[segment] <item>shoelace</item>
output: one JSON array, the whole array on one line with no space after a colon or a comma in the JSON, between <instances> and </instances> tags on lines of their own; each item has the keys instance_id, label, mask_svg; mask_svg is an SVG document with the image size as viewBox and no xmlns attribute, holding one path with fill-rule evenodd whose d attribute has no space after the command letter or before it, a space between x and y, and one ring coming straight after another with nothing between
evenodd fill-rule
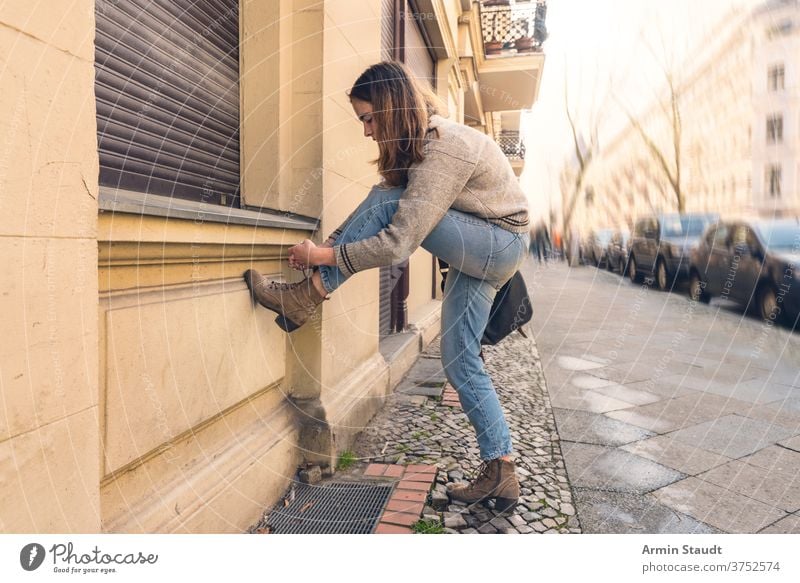
<instances>
[{"instance_id":1,"label":"shoelace","mask_svg":"<svg viewBox=\"0 0 800 583\"><path fill-rule=\"evenodd\" d=\"M274 281L270 281L264 286L268 289L276 291L290 291L299 285L296 283L286 283Z\"/></svg>"},{"instance_id":2,"label":"shoelace","mask_svg":"<svg viewBox=\"0 0 800 583\"><path fill-rule=\"evenodd\" d=\"M484 477L488 478L489 470L489 462L483 461L480 465L478 469L478 473L476 479L476 481Z\"/></svg>"}]
</instances>

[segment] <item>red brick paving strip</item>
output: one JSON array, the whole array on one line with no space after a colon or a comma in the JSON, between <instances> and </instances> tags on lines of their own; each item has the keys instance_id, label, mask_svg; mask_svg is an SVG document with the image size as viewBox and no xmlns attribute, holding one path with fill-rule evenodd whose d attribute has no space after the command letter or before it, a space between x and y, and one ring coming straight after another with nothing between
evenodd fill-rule
<instances>
[{"instance_id":1,"label":"red brick paving strip","mask_svg":"<svg viewBox=\"0 0 800 583\"><path fill-rule=\"evenodd\" d=\"M394 499L394 498L389 500L384 511L400 512L413 513L411 514L421 515L425 504L421 502Z\"/></svg>"},{"instance_id":2,"label":"red brick paving strip","mask_svg":"<svg viewBox=\"0 0 800 583\"><path fill-rule=\"evenodd\" d=\"M411 464L405 467L406 474L410 473L427 474L436 474L437 470L437 467L433 465Z\"/></svg>"},{"instance_id":3,"label":"red brick paving strip","mask_svg":"<svg viewBox=\"0 0 800 583\"><path fill-rule=\"evenodd\" d=\"M426 473L427 474L417 473L409 473L408 470L403 477L403 481L419 482L424 483L430 483L431 479L431 475Z\"/></svg>"},{"instance_id":4,"label":"red brick paving strip","mask_svg":"<svg viewBox=\"0 0 800 583\"><path fill-rule=\"evenodd\" d=\"M410 527L420 519L428 493L434 484L437 470L436 466L419 464L406 466L381 464L370 464L364 474L366 476L379 476L400 478L399 482L385 508L375 532L377 534L408 534L412 532Z\"/></svg>"},{"instance_id":5,"label":"red brick paving strip","mask_svg":"<svg viewBox=\"0 0 800 583\"><path fill-rule=\"evenodd\" d=\"M386 477L402 478L404 471L404 466L400 465L389 465L386 470L384 474L385 478Z\"/></svg>"},{"instance_id":6,"label":"red brick paving strip","mask_svg":"<svg viewBox=\"0 0 800 583\"><path fill-rule=\"evenodd\" d=\"M394 494L392 495L391 499L395 499L399 500L410 501L424 502L427 496L427 492L404 490L395 490Z\"/></svg>"},{"instance_id":7,"label":"red brick paving strip","mask_svg":"<svg viewBox=\"0 0 800 583\"><path fill-rule=\"evenodd\" d=\"M374 532L376 534L407 534L411 533L410 528L398 526L393 524L384 523L380 523Z\"/></svg>"},{"instance_id":8,"label":"red brick paving strip","mask_svg":"<svg viewBox=\"0 0 800 583\"><path fill-rule=\"evenodd\" d=\"M429 481L428 483L422 482L405 480L401 480L397 487L398 489L403 490L412 490L421 491L426 493L431 489L431 484Z\"/></svg>"},{"instance_id":9,"label":"red brick paving strip","mask_svg":"<svg viewBox=\"0 0 800 583\"><path fill-rule=\"evenodd\" d=\"M393 512L385 512L381 518L381 523L390 523L410 527L421 518L416 514L414 514Z\"/></svg>"},{"instance_id":10,"label":"red brick paving strip","mask_svg":"<svg viewBox=\"0 0 800 583\"><path fill-rule=\"evenodd\" d=\"M372 477L377 476L382 476L389 464L370 464L363 475Z\"/></svg>"},{"instance_id":11,"label":"red brick paving strip","mask_svg":"<svg viewBox=\"0 0 800 583\"><path fill-rule=\"evenodd\" d=\"M460 408L461 407L458 394L448 382L445 386L442 396L442 404L448 406Z\"/></svg>"}]
</instances>

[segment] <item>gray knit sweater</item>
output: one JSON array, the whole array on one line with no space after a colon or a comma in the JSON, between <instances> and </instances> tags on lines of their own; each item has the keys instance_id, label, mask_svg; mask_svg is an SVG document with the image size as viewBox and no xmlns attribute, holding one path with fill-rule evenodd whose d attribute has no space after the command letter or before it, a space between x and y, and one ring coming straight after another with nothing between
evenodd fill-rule
<instances>
[{"instance_id":1,"label":"gray knit sweater","mask_svg":"<svg viewBox=\"0 0 800 583\"><path fill-rule=\"evenodd\" d=\"M489 136L477 130L433 114L428 127L438 129L438 139L434 133L429 133L423 148L424 160L409 167L407 185L390 224L375 236L355 242L333 246L338 267L347 275L374 267L394 265L408 258L451 208L483 218L513 232L520 233L529 232L528 202L506 157L496 142ZM335 240L341 231L341 226L329 237Z\"/></svg>"}]
</instances>

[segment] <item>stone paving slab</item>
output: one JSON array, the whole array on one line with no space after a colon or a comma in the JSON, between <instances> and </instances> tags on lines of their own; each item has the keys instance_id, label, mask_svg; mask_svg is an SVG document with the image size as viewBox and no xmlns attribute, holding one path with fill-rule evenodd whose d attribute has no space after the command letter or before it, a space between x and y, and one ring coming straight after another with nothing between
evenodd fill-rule
<instances>
[{"instance_id":1,"label":"stone paving slab","mask_svg":"<svg viewBox=\"0 0 800 583\"><path fill-rule=\"evenodd\" d=\"M785 399L780 402L770 403L770 406L778 408L783 411L800 414L800 396L798 397L793 397Z\"/></svg>"},{"instance_id":2,"label":"stone paving slab","mask_svg":"<svg viewBox=\"0 0 800 583\"><path fill-rule=\"evenodd\" d=\"M744 401L760 404L772 402L788 398L793 394L794 390L792 386L778 384L763 378L757 378L748 380L736 380L710 383L705 389L708 392L714 393L723 396L735 398Z\"/></svg>"},{"instance_id":3,"label":"stone paving slab","mask_svg":"<svg viewBox=\"0 0 800 583\"><path fill-rule=\"evenodd\" d=\"M447 381L440 358L419 358L408 372L405 378L408 382L420 384L443 384Z\"/></svg>"},{"instance_id":4,"label":"stone paving slab","mask_svg":"<svg viewBox=\"0 0 800 583\"><path fill-rule=\"evenodd\" d=\"M581 506L581 521L584 533L633 534L669 533L674 534L719 534L719 530L676 511L661 504L649 494L642 495L636 494L575 489L576 502Z\"/></svg>"},{"instance_id":5,"label":"stone paving slab","mask_svg":"<svg viewBox=\"0 0 800 583\"><path fill-rule=\"evenodd\" d=\"M791 438L777 443L783 447L795 451L800 452L800 435Z\"/></svg>"},{"instance_id":6,"label":"stone paving slab","mask_svg":"<svg viewBox=\"0 0 800 583\"><path fill-rule=\"evenodd\" d=\"M677 431L672 434L679 441L732 458L738 458L752 453L780 440L791 436L791 432L785 428L760 421L737 415L729 415Z\"/></svg>"},{"instance_id":7,"label":"stone paving slab","mask_svg":"<svg viewBox=\"0 0 800 583\"><path fill-rule=\"evenodd\" d=\"M667 434L650 438L623 446L622 449L639 456L643 457L687 475L695 475L730 461L732 459L676 440L673 434Z\"/></svg>"},{"instance_id":8,"label":"stone paving slab","mask_svg":"<svg viewBox=\"0 0 800 583\"><path fill-rule=\"evenodd\" d=\"M623 386L633 390L639 390L662 397L662 399L675 398L686 396L695 395L699 394L695 390L678 386L672 383L664 382L663 379L651 379L649 380L632 383L627 383Z\"/></svg>"},{"instance_id":9,"label":"stone paving slab","mask_svg":"<svg viewBox=\"0 0 800 583\"><path fill-rule=\"evenodd\" d=\"M662 401L621 411L617 411L607 414L612 418L645 428L656 433L665 433L699 424L731 413L748 411L751 407L749 404L713 395L697 393L695 394Z\"/></svg>"},{"instance_id":10,"label":"stone paving slab","mask_svg":"<svg viewBox=\"0 0 800 583\"><path fill-rule=\"evenodd\" d=\"M665 376L675 375L679 371L682 375L687 371L697 369L691 365L674 361L666 363L656 360L649 354L636 355L634 362L616 363L604 368L594 370L589 373L622 384L626 384L659 379ZM669 375L664 371L669 370Z\"/></svg>"},{"instance_id":11,"label":"stone paving slab","mask_svg":"<svg viewBox=\"0 0 800 583\"><path fill-rule=\"evenodd\" d=\"M553 406L558 408L580 410L597 413L601 413L634 407L631 403L616 399L592 390L585 390L569 386L562 387L556 392L552 393L551 399Z\"/></svg>"},{"instance_id":12,"label":"stone paving slab","mask_svg":"<svg viewBox=\"0 0 800 583\"><path fill-rule=\"evenodd\" d=\"M696 477L700 479L720 486L730 491L758 500L776 508L784 510L791 513L800 510L800 476L795 469L789 471L774 468L766 473L763 468L748 464L745 458L719 466Z\"/></svg>"},{"instance_id":13,"label":"stone paving slab","mask_svg":"<svg viewBox=\"0 0 800 583\"><path fill-rule=\"evenodd\" d=\"M553 410L559 434L562 441L577 442L600 445L613 446L618 446L652 436L652 433L635 426L629 425L604 416L583 411L555 408Z\"/></svg>"},{"instance_id":14,"label":"stone paving slab","mask_svg":"<svg viewBox=\"0 0 800 583\"><path fill-rule=\"evenodd\" d=\"M665 397L654 394L645 390L633 388L629 385L619 385L615 384L613 385L596 389L598 393L623 401L627 402L633 405L645 405L660 401L665 400Z\"/></svg>"},{"instance_id":15,"label":"stone paving slab","mask_svg":"<svg viewBox=\"0 0 800 583\"><path fill-rule=\"evenodd\" d=\"M800 534L800 516L795 514L786 517L765 528L759 532L766 534Z\"/></svg>"},{"instance_id":16,"label":"stone paving slab","mask_svg":"<svg viewBox=\"0 0 800 583\"><path fill-rule=\"evenodd\" d=\"M741 460L768 471L776 470L794 472L800 476L800 453L791 449L784 448L779 445L774 445L760 450L753 454Z\"/></svg>"},{"instance_id":17,"label":"stone paving slab","mask_svg":"<svg viewBox=\"0 0 800 583\"><path fill-rule=\"evenodd\" d=\"M429 386L415 383L408 380L403 380L397 387L395 390L398 394L409 395L417 395L427 397L440 397L444 389L444 385L436 386Z\"/></svg>"},{"instance_id":18,"label":"stone paving slab","mask_svg":"<svg viewBox=\"0 0 800 583\"><path fill-rule=\"evenodd\" d=\"M609 491L636 493L646 493L682 479L684 475L671 469L620 449L564 441L562 445L571 486L578 488L590 488Z\"/></svg>"},{"instance_id":19,"label":"stone paving slab","mask_svg":"<svg viewBox=\"0 0 800 583\"><path fill-rule=\"evenodd\" d=\"M774 424L785 428L794 434L800 434L800 411L795 411L791 407L786 405L786 401L779 401L767 404L755 406L748 410L745 414L749 418L761 420L769 424Z\"/></svg>"},{"instance_id":20,"label":"stone paving slab","mask_svg":"<svg viewBox=\"0 0 800 583\"><path fill-rule=\"evenodd\" d=\"M556 363L560 368L570 371L586 371L594 369L602 368L604 364L596 361L595 359L589 359L570 356L558 356Z\"/></svg>"},{"instance_id":21,"label":"stone paving slab","mask_svg":"<svg viewBox=\"0 0 800 583\"><path fill-rule=\"evenodd\" d=\"M675 510L728 533L754 533L789 515L757 500L730 491L695 477L691 477L656 491L652 494L659 502Z\"/></svg>"},{"instance_id":22,"label":"stone paving slab","mask_svg":"<svg viewBox=\"0 0 800 583\"><path fill-rule=\"evenodd\" d=\"M602 379L591 375L576 373L569 380L569 384L574 387L581 389L594 390L618 385L612 381L606 379Z\"/></svg>"}]
</instances>

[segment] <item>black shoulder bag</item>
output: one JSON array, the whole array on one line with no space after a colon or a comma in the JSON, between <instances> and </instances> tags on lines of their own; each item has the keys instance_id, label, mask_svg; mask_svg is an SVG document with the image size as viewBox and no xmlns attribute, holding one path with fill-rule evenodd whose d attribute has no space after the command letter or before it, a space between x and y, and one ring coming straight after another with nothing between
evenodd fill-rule
<instances>
[{"instance_id":1,"label":"black shoulder bag","mask_svg":"<svg viewBox=\"0 0 800 583\"><path fill-rule=\"evenodd\" d=\"M494 299L487 324L481 341L483 345L494 345L516 330L527 337L521 328L532 319L533 312L532 303L527 291L527 287L521 272L517 271L498 291ZM440 259L438 259L440 271L442 275L442 292L449 268L448 264Z\"/></svg>"}]
</instances>

